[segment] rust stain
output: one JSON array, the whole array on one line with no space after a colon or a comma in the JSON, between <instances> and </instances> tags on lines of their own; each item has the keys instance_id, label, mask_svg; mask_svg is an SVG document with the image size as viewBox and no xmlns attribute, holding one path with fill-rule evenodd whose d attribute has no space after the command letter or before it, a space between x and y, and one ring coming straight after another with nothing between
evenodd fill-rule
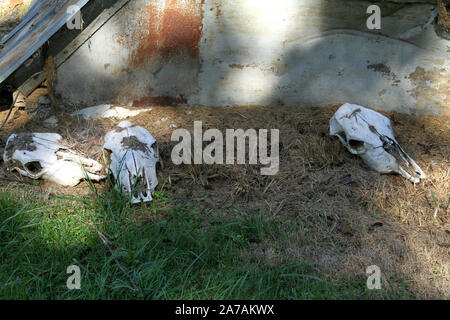
<instances>
[{"instance_id":1,"label":"rust stain","mask_svg":"<svg viewBox=\"0 0 450 320\"><path fill-rule=\"evenodd\" d=\"M131 32L131 34L123 34L118 37L117 41L124 47L129 47L137 43L136 49L134 49L130 56L130 63L132 67L137 67L151 60L156 56L162 57L165 61L174 56L186 53L193 59L199 59L199 48L202 35L203 11L202 6L204 1L198 2L194 0L185 1L181 0L165 0L165 6L156 4L153 2L142 9L137 16L138 21L136 30Z\"/></svg>"},{"instance_id":2,"label":"rust stain","mask_svg":"<svg viewBox=\"0 0 450 320\"><path fill-rule=\"evenodd\" d=\"M135 24L129 27L131 32L125 32L119 35L116 41L122 46L130 49L135 47L130 55L130 66L136 67L147 61L147 57L152 57L156 55L158 51L158 46L160 27L162 15L161 8L154 2L149 3L151 4L145 6L137 12L134 18L137 20Z\"/></svg>"},{"instance_id":3,"label":"rust stain","mask_svg":"<svg viewBox=\"0 0 450 320\"><path fill-rule=\"evenodd\" d=\"M179 49L183 48L187 49L192 58L197 58L199 55L199 45L201 37L201 20L199 24L198 16L190 15L176 9L168 9L165 13L163 21L163 26L161 35L163 38L163 48L162 46L163 56L169 56L178 53Z\"/></svg>"},{"instance_id":4,"label":"rust stain","mask_svg":"<svg viewBox=\"0 0 450 320\"><path fill-rule=\"evenodd\" d=\"M409 79L413 80L411 81L427 80L431 80L431 72L425 72L425 69L421 67L416 67L415 71L409 75Z\"/></svg>"},{"instance_id":5,"label":"rust stain","mask_svg":"<svg viewBox=\"0 0 450 320\"><path fill-rule=\"evenodd\" d=\"M221 16L222 12L221 9L222 5L221 4L217 4L216 7L216 16L217 18Z\"/></svg>"}]
</instances>

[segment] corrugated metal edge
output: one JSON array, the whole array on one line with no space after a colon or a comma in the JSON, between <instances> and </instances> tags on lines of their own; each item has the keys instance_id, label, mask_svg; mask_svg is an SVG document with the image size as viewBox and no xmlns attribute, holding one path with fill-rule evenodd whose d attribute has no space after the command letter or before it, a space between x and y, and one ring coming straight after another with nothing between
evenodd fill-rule
<instances>
[{"instance_id":1,"label":"corrugated metal edge","mask_svg":"<svg viewBox=\"0 0 450 320\"><path fill-rule=\"evenodd\" d=\"M66 13L52 27L46 34L41 37L33 44L30 47L22 56L17 58L17 60L1 71L0 76L0 83L6 79L26 61L30 57L52 36L65 24L73 17L75 13ZM6 36L6 40L2 41L2 43L6 43L7 40L12 39L17 32L21 29L25 27L37 13L42 6L46 4L44 1L39 4L34 5L26 15L26 23L22 23L16 28L12 31L13 35L10 37ZM79 0L74 4L81 8L89 2L89 0ZM15 42L10 50L17 46L20 42L26 40L26 37L23 36ZM0 57L0 58L5 54L1 54Z\"/></svg>"},{"instance_id":2,"label":"corrugated metal edge","mask_svg":"<svg viewBox=\"0 0 450 320\"><path fill-rule=\"evenodd\" d=\"M29 21L37 15L40 9L45 6L48 1L34 1L27 12L24 16L21 22L9 33L1 40L0 44L3 45L10 39L19 31L28 24Z\"/></svg>"}]
</instances>

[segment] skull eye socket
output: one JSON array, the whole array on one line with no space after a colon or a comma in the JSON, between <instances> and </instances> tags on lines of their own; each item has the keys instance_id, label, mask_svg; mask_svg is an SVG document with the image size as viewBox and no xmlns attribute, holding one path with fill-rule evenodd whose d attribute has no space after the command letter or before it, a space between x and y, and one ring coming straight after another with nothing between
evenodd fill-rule
<instances>
[{"instance_id":1,"label":"skull eye socket","mask_svg":"<svg viewBox=\"0 0 450 320\"><path fill-rule=\"evenodd\" d=\"M341 131L336 134L339 135L342 139L346 141L347 139L346 135L344 131Z\"/></svg>"},{"instance_id":2,"label":"skull eye socket","mask_svg":"<svg viewBox=\"0 0 450 320\"><path fill-rule=\"evenodd\" d=\"M31 161L33 162L29 162L24 165L25 169L29 172L33 174L35 174L39 173L43 169L39 162L37 161Z\"/></svg>"},{"instance_id":3,"label":"skull eye socket","mask_svg":"<svg viewBox=\"0 0 450 320\"><path fill-rule=\"evenodd\" d=\"M363 148L364 144L364 142L362 141L352 139L351 138L348 142L350 146L354 149L359 149Z\"/></svg>"},{"instance_id":4,"label":"skull eye socket","mask_svg":"<svg viewBox=\"0 0 450 320\"><path fill-rule=\"evenodd\" d=\"M153 155L157 158L159 158L159 151L158 147L157 142L155 142L151 145L150 150L153 150Z\"/></svg>"},{"instance_id":5,"label":"skull eye socket","mask_svg":"<svg viewBox=\"0 0 450 320\"><path fill-rule=\"evenodd\" d=\"M112 151L107 149L103 149L103 158L105 165L105 166L109 166L111 162L111 157Z\"/></svg>"}]
</instances>

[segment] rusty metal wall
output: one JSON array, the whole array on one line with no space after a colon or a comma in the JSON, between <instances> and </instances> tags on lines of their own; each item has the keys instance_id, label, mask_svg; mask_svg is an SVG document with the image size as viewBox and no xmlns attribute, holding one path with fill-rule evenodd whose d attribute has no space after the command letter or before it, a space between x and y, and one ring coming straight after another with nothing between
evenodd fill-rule
<instances>
[{"instance_id":1,"label":"rusty metal wall","mask_svg":"<svg viewBox=\"0 0 450 320\"><path fill-rule=\"evenodd\" d=\"M437 13L435 5L427 3L401 4L392 1L379 3L382 10L382 29L371 31L366 28L367 7L373 3L364 1L322 0L138 0L129 3L84 45L57 71L56 92L67 102L76 107L112 102L128 105L168 105L179 104L221 106L236 105L319 105L350 102L372 107L415 114L449 114L450 92L450 42L436 36L432 22Z\"/></svg>"},{"instance_id":2,"label":"rusty metal wall","mask_svg":"<svg viewBox=\"0 0 450 320\"><path fill-rule=\"evenodd\" d=\"M65 63L59 68L57 76L57 93L65 100L77 106L108 102L135 105L187 103L188 99L198 94L198 77L200 69L200 45L202 34L202 21L203 17L202 2L193 0L186 1L180 0L136 0L129 3L105 25Z\"/></svg>"}]
</instances>

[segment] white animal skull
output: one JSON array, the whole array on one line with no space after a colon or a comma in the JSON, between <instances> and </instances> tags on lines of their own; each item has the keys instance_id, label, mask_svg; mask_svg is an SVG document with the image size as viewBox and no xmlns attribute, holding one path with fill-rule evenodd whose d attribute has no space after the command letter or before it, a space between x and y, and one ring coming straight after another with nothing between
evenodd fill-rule
<instances>
[{"instance_id":1,"label":"white animal skull","mask_svg":"<svg viewBox=\"0 0 450 320\"><path fill-rule=\"evenodd\" d=\"M59 134L53 133L23 133L19 134L12 134L7 141L3 156L4 162L12 169L27 177L34 179L44 178L64 186L74 186L87 176L93 180L98 181L106 177L98 174L102 170L102 165L96 161L82 157L60 143L62 138Z\"/></svg>"},{"instance_id":2,"label":"white animal skull","mask_svg":"<svg viewBox=\"0 0 450 320\"><path fill-rule=\"evenodd\" d=\"M336 135L342 143L352 154L359 155L370 168L381 173L385 173L396 172L414 183L418 183L422 179L426 178L426 176L419 166L414 161L401 147L396 140L394 136L390 121L388 118L370 109L357 105L346 103L340 107L330 120L330 135Z\"/></svg>"},{"instance_id":3,"label":"white animal skull","mask_svg":"<svg viewBox=\"0 0 450 320\"><path fill-rule=\"evenodd\" d=\"M158 183L156 172L156 165L159 160L159 154L156 141L152 135L144 128L139 126L135 126L128 121L123 121L118 124L118 128L107 133L105 137L104 152L105 162L109 164L109 168L117 181L119 180L124 192L132 195L132 203L146 202L153 200L151 195ZM135 186L143 189L132 190Z\"/></svg>"}]
</instances>

